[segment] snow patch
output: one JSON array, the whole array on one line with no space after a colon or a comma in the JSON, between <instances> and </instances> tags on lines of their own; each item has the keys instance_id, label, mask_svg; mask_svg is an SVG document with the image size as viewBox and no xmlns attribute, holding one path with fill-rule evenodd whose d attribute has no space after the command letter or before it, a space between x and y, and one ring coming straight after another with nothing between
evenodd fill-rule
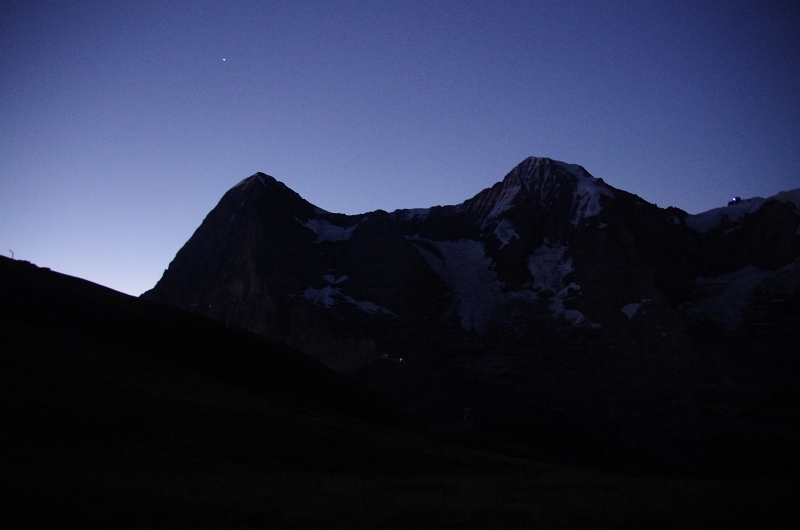
<instances>
[{"instance_id":1,"label":"snow patch","mask_svg":"<svg viewBox=\"0 0 800 530\"><path fill-rule=\"evenodd\" d=\"M573 204L574 212L571 224L575 226L583 219L596 216L600 214L602 210L600 203L600 196L614 197L613 192L595 184L596 179L585 176L578 178Z\"/></svg>"},{"instance_id":2,"label":"snow patch","mask_svg":"<svg viewBox=\"0 0 800 530\"><path fill-rule=\"evenodd\" d=\"M743 321L743 312L749 304L754 291L766 278L768 272L751 265L740 270L717 277L710 277L698 278L695 284L697 294L708 296L687 308L686 312L688 316L699 319L706 318L731 330L740 327Z\"/></svg>"},{"instance_id":3,"label":"snow patch","mask_svg":"<svg viewBox=\"0 0 800 530\"><path fill-rule=\"evenodd\" d=\"M715 277L701 277L696 280L694 294L699 300L682 304L681 308L688 316L699 320L706 319L733 331L742 325L745 311L751 303L754 292L758 290L772 296L789 296L796 291L800 282L800 258L794 262L774 271L764 270L751 265L737 271Z\"/></svg>"},{"instance_id":4,"label":"snow patch","mask_svg":"<svg viewBox=\"0 0 800 530\"><path fill-rule=\"evenodd\" d=\"M573 309L569 309L564 311L560 316L571 323L574 326L578 326L586 322L586 319L582 312Z\"/></svg>"},{"instance_id":5,"label":"snow patch","mask_svg":"<svg viewBox=\"0 0 800 530\"><path fill-rule=\"evenodd\" d=\"M596 184L599 179L589 176L581 166L574 164L570 164L559 161L554 161L560 166L577 179L573 203L573 218L571 223L574 227L583 219L596 216L601 213L600 197L603 196L614 198L614 193L610 190Z\"/></svg>"},{"instance_id":6,"label":"snow patch","mask_svg":"<svg viewBox=\"0 0 800 530\"><path fill-rule=\"evenodd\" d=\"M443 264L443 260L426 249L416 244L415 246L420 254L431 267L437 275L447 283L447 273ZM422 241L422 238L410 238L408 239Z\"/></svg>"},{"instance_id":7,"label":"snow patch","mask_svg":"<svg viewBox=\"0 0 800 530\"><path fill-rule=\"evenodd\" d=\"M517 195L521 188L520 185L510 185L503 188L492 209L489 213L486 218L491 219L495 218L511 208L513 200Z\"/></svg>"},{"instance_id":8,"label":"snow patch","mask_svg":"<svg viewBox=\"0 0 800 530\"><path fill-rule=\"evenodd\" d=\"M396 314L383 307L378 305L373 302L369 301L358 301L347 295L343 295L344 299L348 302L354 305L363 311L367 313L372 314L380 313L388 315L397 316Z\"/></svg>"},{"instance_id":9,"label":"snow patch","mask_svg":"<svg viewBox=\"0 0 800 530\"><path fill-rule=\"evenodd\" d=\"M731 222L741 222L747 214L756 213L768 200L775 200L779 202L793 204L796 214L800 216L800 189L781 192L765 199L760 197L756 197L742 200L737 203L686 217L686 225L698 232L706 233L716 228L726 221Z\"/></svg>"},{"instance_id":10,"label":"snow patch","mask_svg":"<svg viewBox=\"0 0 800 530\"><path fill-rule=\"evenodd\" d=\"M491 259L486 256L484 247L480 242L472 240L444 241L430 240L417 236L406 238L412 242L418 242L415 246L420 254L443 281L450 287L462 327L466 331L472 330L483 333L492 317L498 315L500 309L512 302L535 304L546 299L553 317L564 319L577 326L588 322L580 311L564 307L567 300L579 294L582 287L574 282L566 284L565 279L573 270L571 257L566 256L567 246L550 245L547 241L534 252L529 261L529 269L534 277L532 289L506 293L502 282L498 281ZM430 250L426 245L431 245L438 251L438 255Z\"/></svg>"},{"instance_id":11,"label":"snow patch","mask_svg":"<svg viewBox=\"0 0 800 530\"><path fill-rule=\"evenodd\" d=\"M533 289L536 291L545 291L558 292L564 284L565 277L574 270L572 265L573 261L571 257L567 257L566 254L568 247L564 245L551 245L546 238L542 246L536 249L529 259L528 268L533 278Z\"/></svg>"},{"instance_id":12,"label":"snow patch","mask_svg":"<svg viewBox=\"0 0 800 530\"><path fill-rule=\"evenodd\" d=\"M328 308L333 306L335 302L334 296L341 295L340 290L329 285L321 289L315 289L309 286L309 288L305 290L303 294L305 299L310 301L316 305L320 305Z\"/></svg>"},{"instance_id":13,"label":"snow patch","mask_svg":"<svg viewBox=\"0 0 800 530\"><path fill-rule=\"evenodd\" d=\"M633 319L633 318L638 311L642 304L651 300L649 299L643 299L639 302L627 304L621 308L621 312L626 315L629 320Z\"/></svg>"},{"instance_id":14,"label":"snow patch","mask_svg":"<svg viewBox=\"0 0 800 530\"><path fill-rule=\"evenodd\" d=\"M572 189L573 199L571 210L573 227L582 219L598 215L602 210L600 203L600 196L614 197L613 192L597 183L601 180L592 177L580 166L557 161L552 161L561 169L566 171L566 176L559 170L554 171L543 165L547 160L530 158L518 178L505 178L499 187L494 185L488 194L481 196L480 202L471 206L481 211L485 208L490 209L482 218L482 228L487 226L488 222L499 217L505 212L511 209L522 188L525 187L530 196L539 206L548 207L548 202L555 198L567 184Z\"/></svg>"},{"instance_id":15,"label":"snow patch","mask_svg":"<svg viewBox=\"0 0 800 530\"><path fill-rule=\"evenodd\" d=\"M333 275L328 274L323 276L328 285L320 289L315 289L309 286L303 293L304 298L317 305L329 308L336 304L337 299L343 300L357 307L363 311L370 314L382 313L388 315L396 316L396 314L385 308L370 301L360 301L342 293L340 288L334 286L347 280L348 276L342 276L337 278Z\"/></svg>"},{"instance_id":16,"label":"snow patch","mask_svg":"<svg viewBox=\"0 0 800 530\"><path fill-rule=\"evenodd\" d=\"M621 311L629 320L632 319L642 304L640 303L631 303L621 307Z\"/></svg>"},{"instance_id":17,"label":"snow patch","mask_svg":"<svg viewBox=\"0 0 800 530\"><path fill-rule=\"evenodd\" d=\"M694 215L687 215L685 220L688 227L698 232L707 233L721 225L724 221L733 222L738 222L744 219L745 215L755 213L766 201L766 199L759 197L743 200L738 203L728 206L714 209Z\"/></svg>"},{"instance_id":18,"label":"snow patch","mask_svg":"<svg viewBox=\"0 0 800 530\"><path fill-rule=\"evenodd\" d=\"M579 325L585 322L586 318L580 311L565 308L565 303L568 299L577 295L581 291L581 286L574 282L565 285L566 278L573 270L573 259L566 255L568 247L564 245L552 245L546 238L544 244L536 249L529 259L528 268L533 278L532 288L538 294L548 299L550 310L554 316L566 319L574 325Z\"/></svg>"},{"instance_id":19,"label":"snow patch","mask_svg":"<svg viewBox=\"0 0 800 530\"><path fill-rule=\"evenodd\" d=\"M426 250L420 245L415 245L423 258L430 264L433 269L448 285L452 291L462 327L465 331L474 330L483 333L490 317L495 310L505 302L502 283L497 280L491 259L486 256L484 248L480 242L472 240L438 241L414 237L411 241L424 241L434 246L441 253L441 258Z\"/></svg>"},{"instance_id":20,"label":"snow patch","mask_svg":"<svg viewBox=\"0 0 800 530\"><path fill-rule=\"evenodd\" d=\"M519 239L519 236L516 232L512 224L507 219L502 219L493 232L501 243L500 249L502 248L510 243L514 239Z\"/></svg>"},{"instance_id":21,"label":"snow patch","mask_svg":"<svg viewBox=\"0 0 800 530\"><path fill-rule=\"evenodd\" d=\"M586 321L585 316L578 310L565 308L565 302L570 298L578 295L581 290L581 286L576 283L572 282L566 285L549 298L549 308L555 318L562 318L569 321L573 325L578 326Z\"/></svg>"},{"instance_id":22,"label":"snow patch","mask_svg":"<svg viewBox=\"0 0 800 530\"><path fill-rule=\"evenodd\" d=\"M359 223L353 225L348 227L342 227L335 225L324 219L311 219L305 223L297 219L299 223L313 231L317 236L316 243L320 243L327 240L332 242L349 240L353 232L357 227Z\"/></svg>"}]
</instances>

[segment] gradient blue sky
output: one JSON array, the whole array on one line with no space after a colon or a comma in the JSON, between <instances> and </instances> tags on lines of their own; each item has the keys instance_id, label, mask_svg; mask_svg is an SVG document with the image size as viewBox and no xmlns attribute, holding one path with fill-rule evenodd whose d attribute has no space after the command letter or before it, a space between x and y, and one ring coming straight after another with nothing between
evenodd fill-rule
<instances>
[{"instance_id":1,"label":"gradient blue sky","mask_svg":"<svg viewBox=\"0 0 800 530\"><path fill-rule=\"evenodd\" d=\"M674 205L693 213L724 205L731 195L767 196L800 186L800 9L797 2L610 1L494 2L399 2L25 1L0 3L0 243L1 252L136 295L153 286L176 253L228 188L257 171L267 172L325 210L347 213L459 203L493 184L527 156L544 156L583 165L590 173L661 206Z\"/></svg>"}]
</instances>

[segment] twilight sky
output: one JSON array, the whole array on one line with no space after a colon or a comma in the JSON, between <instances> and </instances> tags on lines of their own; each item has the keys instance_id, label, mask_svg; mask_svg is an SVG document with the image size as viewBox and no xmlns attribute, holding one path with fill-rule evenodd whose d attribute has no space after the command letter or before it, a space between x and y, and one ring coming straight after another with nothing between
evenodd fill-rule
<instances>
[{"instance_id":1,"label":"twilight sky","mask_svg":"<svg viewBox=\"0 0 800 530\"><path fill-rule=\"evenodd\" d=\"M800 187L800 7L796 1L457 1L342 2L264 1L5 1L0 4L0 252L135 295L149 289L226 190L256 171L269 173L324 210L350 213L459 203L499 180L526 156L544 156L582 165L593 175L661 206L674 205L695 214L725 204L731 195L765 196Z\"/></svg>"}]
</instances>

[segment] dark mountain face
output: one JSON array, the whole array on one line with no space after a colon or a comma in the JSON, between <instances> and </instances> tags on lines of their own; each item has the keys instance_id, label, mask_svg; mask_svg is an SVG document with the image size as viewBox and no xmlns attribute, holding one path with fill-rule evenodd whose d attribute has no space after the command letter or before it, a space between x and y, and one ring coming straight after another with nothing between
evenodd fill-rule
<instances>
[{"instance_id":1,"label":"dark mountain face","mask_svg":"<svg viewBox=\"0 0 800 530\"><path fill-rule=\"evenodd\" d=\"M687 328L693 317L730 324L724 317L699 309L698 278L717 277L754 266L761 280L800 257L798 207L788 201L769 200L744 217L707 230L691 228L694 217L674 208L662 209L590 176L582 167L539 158L528 158L501 181L460 205L349 216L322 211L271 177L259 173L239 183L226 194L178 254L156 287L142 296L194 311L291 343L337 369L357 368L378 355L413 358L422 350L442 348L436 342L468 341L492 350L497 344L496 335L514 334L523 346L536 339L535 333L520 328L520 322L541 321L542 325L584 333L590 331L622 348L641 354L670 355L695 348Z\"/></svg>"},{"instance_id":2,"label":"dark mountain face","mask_svg":"<svg viewBox=\"0 0 800 530\"><path fill-rule=\"evenodd\" d=\"M797 344L800 319L798 285L800 278L800 190L744 201L694 216L675 208L660 208L591 176L581 167L542 158L528 158L501 181L459 205L348 216L320 210L271 177L259 173L231 188L177 255L156 286L142 297L194 311L288 343L335 369L352 374L422 419L443 422L468 406L474 411L476 428L584 463L638 462L634 465L701 470L715 466L718 441L736 430L738 447L763 447L753 421L736 416L753 407L782 433L788 418L797 417L798 394L789 380L800 373L795 353L785 344ZM797 425L777 442L797 452L800 443ZM758 410L767 392L777 396L767 410ZM745 466L745 451L728 458Z\"/></svg>"}]
</instances>

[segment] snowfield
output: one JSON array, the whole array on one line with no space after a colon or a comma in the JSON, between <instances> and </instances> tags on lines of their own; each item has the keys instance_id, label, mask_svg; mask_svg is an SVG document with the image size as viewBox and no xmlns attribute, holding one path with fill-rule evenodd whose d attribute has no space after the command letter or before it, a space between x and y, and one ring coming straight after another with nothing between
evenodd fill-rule
<instances>
[{"instance_id":1,"label":"snowfield","mask_svg":"<svg viewBox=\"0 0 800 530\"><path fill-rule=\"evenodd\" d=\"M764 270L751 265L734 272L715 277L700 277L695 282L695 294L697 301L682 304L681 308L687 316L697 320L708 320L731 330L735 330L743 324L744 314L757 290L773 297L789 296L796 291L800 282L800 258L794 262L774 271Z\"/></svg>"},{"instance_id":2,"label":"snowfield","mask_svg":"<svg viewBox=\"0 0 800 530\"><path fill-rule=\"evenodd\" d=\"M756 197L742 200L738 203L714 209L694 215L687 215L685 220L688 227L698 232L707 233L718 227L724 222L741 222L745 216L756 212L767 202L771 200L790 204L795 207L795 212L800 216L800 189L781 192L768 198ZM797 233L800 235L800 228Z\"/></svg>"},{"instance_id":3,"label":"snowfield","mask_svg":"<svg viewBox=\"0 0 800 530\"><path fill-rule=\"evenodd\" d=\"M501 243L501 249L515 239L519 239L519 236L515 230L513 225L507 220L503 218L494 230L495 235Z\"/></svg>"},{"instance_id":4,"label":"snowfield","mask_svg":"<svg viewBox=\"0 0 800 530\"><path fill-rule=\"evenodd\" d=\"M330 241L332 242L349 240L353 232L357 227L359 223L348 227L342 227L335 225L324 219L311 219L304 223L304 222L297 220L300 224L313 231L317 236L316 243L320 243L324 241Z\"/></svg>"},{"instance_id":5,"label":"snowfield","mask_svg":"<svg viewBox=\"0 0 800 530\"><path fill-rule=\"evenodd\" d=\"M581 166L558 161L554 161L559 165L577 178L576 187L573 204L573 214L572 225L575 226L583 219L599 215L602 210L600 203L600 196L606 196L610 198L614 198L613 192L596 184L599 179L590 177Z\"/></svg>"},{"instance_id":6,"label":"snowfield","mask_svg":"<svg viewBox=\"0 0 800 530\"><path fill-rule=\"evenodd\" d=\"M324 287L319 289L315 289L310 286L303 292L303 297L316 305L331 308L340 300L347 302L370 314L375 314L379 313L389 315L396 316L396 314L389 310L370 301L360 301L342 293L341 289L333 286L342 283L347 280L348 276L342 276L338 278L329 274L322 277L329 284Z\"/></svg>"},{"instance_id":7,"label":"snowfield","mask_svg":"<svg viewBox=\"0 0 800 530\"><path fill-rule=\"evenodd\" d=\"M580 311L565 308L565 302L571 297L579 294L581 286L573 282L566 283L565 278L573 271L572 258L566 255L567 247L562 245L552 245L547 241L533 253L529 261L529 269L533 278L532 289L515 292L504 292L504 283L498 280L494 268L494 264L486 254L482 243L472 240L438 241L415 237L407 239L413 242L424 242L433 246L438 250L440 257L420 245L414 245L420 254L437 274L451 288L462 327L465 331L473 330L483 333L491 319L499 314L502 308L514 302L534 303L541 299L547 299L549 309L555 318L562 318L575 325L586 323L586 318Z\"/></svg>"},{"instance_id":8,"label":"snowfield","mask_svg":"<svg viewBox=\"0 0 800 530\"><path fill-rule=\"evenodd\" d=\"M441 254L441 258L426 250L419 245L415 245L421 255L452 290L462 327L465 331L474 330L480 333L484 332L490 317L506 300L503 290L504 284L498 281L493 269L494 263L486 256L482 243L473 240L437 241L411 237L411 241L424 241L434 246Z\"/></svg>"},{"instance_id":9,"label":"snowfield","mask_svg":"<svg viewBox=\"0 0 800 530\"><path fill-rule=\"evenodd\" d=\"M554 317L566 319L574 325L580 325L587 321L581 311L565 308L565 301L580 292L581 286L574 282L566 283L566 277L574 270L572 258L567 256L568 247L564 245L554 245L545 239L544 243L536 249L529 259L528 268L533 278L533 290L542 295L548 296L549 306Z\"/></svg>"}]
</instances>

